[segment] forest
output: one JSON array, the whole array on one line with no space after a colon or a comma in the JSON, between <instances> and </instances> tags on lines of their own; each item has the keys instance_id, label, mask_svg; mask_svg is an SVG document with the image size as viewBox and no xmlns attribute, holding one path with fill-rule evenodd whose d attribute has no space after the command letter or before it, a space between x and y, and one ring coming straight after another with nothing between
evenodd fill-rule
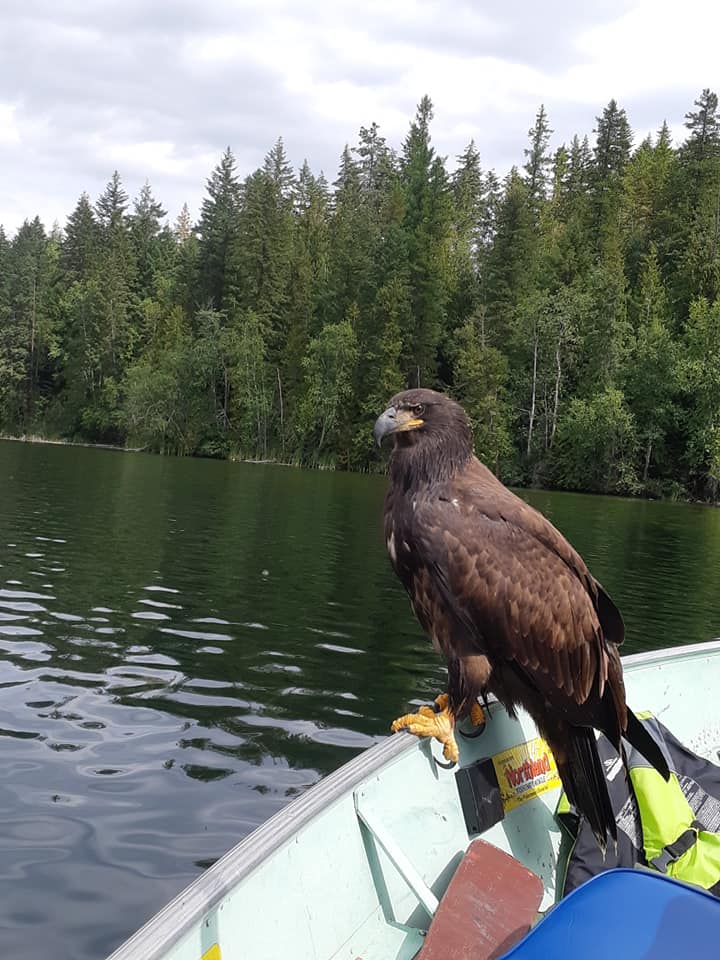
<instances>
[{"instance_id":1,"label":"forest","mask_svg":"<svg viewBox=\"0 0 720 960\"><path fill-rule=\"evenodd\" d=\"M312 172L307 162L293 171L280 138L269 151L261 168L241 179L230 147L210 174L197 223L185 207L172 226L148 182L131 203L117 171L95 202L84 192L64 225L47 229L38 217L27 219L12 237L0 227L0 431L7 436L31 436L110 444L169 454L268 460L344 470L381 470L384 461L372 445L372 424L395 391L417 384L446 391L462 402L472 419L477 455L507 483L643 496L717 500L720 483L720 123L717 95L705 88L686 115L684 142L673 144L667 123L637 144L626 113L613 99L595 119L593 132L551 149L551 121L541 105L529 131L522 159L503 179L484 167L474 140L450 165L432 143L433 104L424 96L400 146L389 145L376 124L360 128L357 144L343 148L334 182Z\"/></svg>"}]
</instances>

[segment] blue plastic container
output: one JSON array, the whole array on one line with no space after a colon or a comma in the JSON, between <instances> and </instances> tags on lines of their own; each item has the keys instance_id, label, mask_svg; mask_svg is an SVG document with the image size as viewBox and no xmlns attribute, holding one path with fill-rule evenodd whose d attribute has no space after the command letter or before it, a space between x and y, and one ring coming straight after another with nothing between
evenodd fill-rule
<instances>
[{"instance_id":1,"label":"blue plastic container","mask_svg":"<svg viewBox=\"0 0 720 960\"><path fill-rule=\"evenodd\" d=\"M702 960L720 957L720 900L702 890L648 871L635 869L613 869L594 877L568 895L521 941L503 956L502 960L621 960Z\"/></svg>"}]
</instances>

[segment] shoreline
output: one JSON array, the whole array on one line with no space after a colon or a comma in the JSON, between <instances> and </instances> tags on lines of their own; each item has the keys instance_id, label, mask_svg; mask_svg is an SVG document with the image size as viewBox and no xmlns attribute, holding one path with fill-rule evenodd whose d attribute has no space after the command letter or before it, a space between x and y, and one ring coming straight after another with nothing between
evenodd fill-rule
<instances>
[{"instance_id":1,"label":"shoreline","mask_svg":"<svg viewBox=\"0 0 720 960\"><path fill-rule=\"evenodd\" d=\"M181 456L174 454L163 454L147 450L147 446L133 448L110 444L47 438L37 435L27 435L19 436L0 434L0 441L6 441L67 446L107 450L126 453L147 453L152 456ZM604 496L639 501L669 503L679 503L719 508L720 501L700 500L684 497L676 499L626 494L618 494L579 490L567 490L551 487L514 486L510 489L529 490L545 492L569 493L586 496ZM281 466L302 469L325 471L332 468L306 466L302 464L283 461L271 458L260 459L256 458L243 458L231 455L227 457L213 457L191 456L190 459L204 459L246 464ZM358 474L369 473L369 471L337 471Z\"/></svg>"},{"instance_id":2,"label":"shoreline","mask_svg":"<svg viewBox=\"0 0 720 960\"><path fill-rule=\"evenodd\" d=\"M144 452L146 448L131 448L117 445L109 444L46 438L38 435L26 435L18 436L14 435L0 434L0 440L24 443L30 443L59 445L114 450L121 452Z\"/></svg>"}]
</instances>

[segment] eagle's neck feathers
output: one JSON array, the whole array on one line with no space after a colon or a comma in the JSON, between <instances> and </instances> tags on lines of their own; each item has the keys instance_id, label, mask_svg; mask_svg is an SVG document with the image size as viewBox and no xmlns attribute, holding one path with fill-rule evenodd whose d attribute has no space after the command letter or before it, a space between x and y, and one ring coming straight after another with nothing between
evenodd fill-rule
<instances>
[{"instance_id":1,"label":"eagle's neck feathers","mask_svg":"<svg viewBox=\"0 0 720 960\"><path fill-rule=\"evenodd\" d=\"M399 434L390 464L390 478L393 485L408 493L451 480L465 468L473 457L472 438L469 430L463 423L450 430L431 430Z\"/></svg>"}]
</instances>

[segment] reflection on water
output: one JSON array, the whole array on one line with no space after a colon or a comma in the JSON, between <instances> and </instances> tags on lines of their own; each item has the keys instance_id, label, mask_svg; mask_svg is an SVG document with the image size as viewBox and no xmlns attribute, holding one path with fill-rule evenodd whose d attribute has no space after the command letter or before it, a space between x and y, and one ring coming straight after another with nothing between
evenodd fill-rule
<instances>
[{"instance_id":1,"label":"reflection on water","mask_svg":"<svg viewBox=\"0 0 720 960\"><path fill-rule=\"evenodd\" d=\"M417 627L385 557L380 526L384 480L253 465L174 460L93 450L0 443L0 733L4 764L0 790L0 951L19 960L41 957L51 942L57 958L101 958L227 848L324 774L386 735L391 718L438 691L444 671ZM705 508L535 493L525 495L569 535L626 614L629 649L704 639L720 631L720 512Z\"/></svg>"}]
</instances>

